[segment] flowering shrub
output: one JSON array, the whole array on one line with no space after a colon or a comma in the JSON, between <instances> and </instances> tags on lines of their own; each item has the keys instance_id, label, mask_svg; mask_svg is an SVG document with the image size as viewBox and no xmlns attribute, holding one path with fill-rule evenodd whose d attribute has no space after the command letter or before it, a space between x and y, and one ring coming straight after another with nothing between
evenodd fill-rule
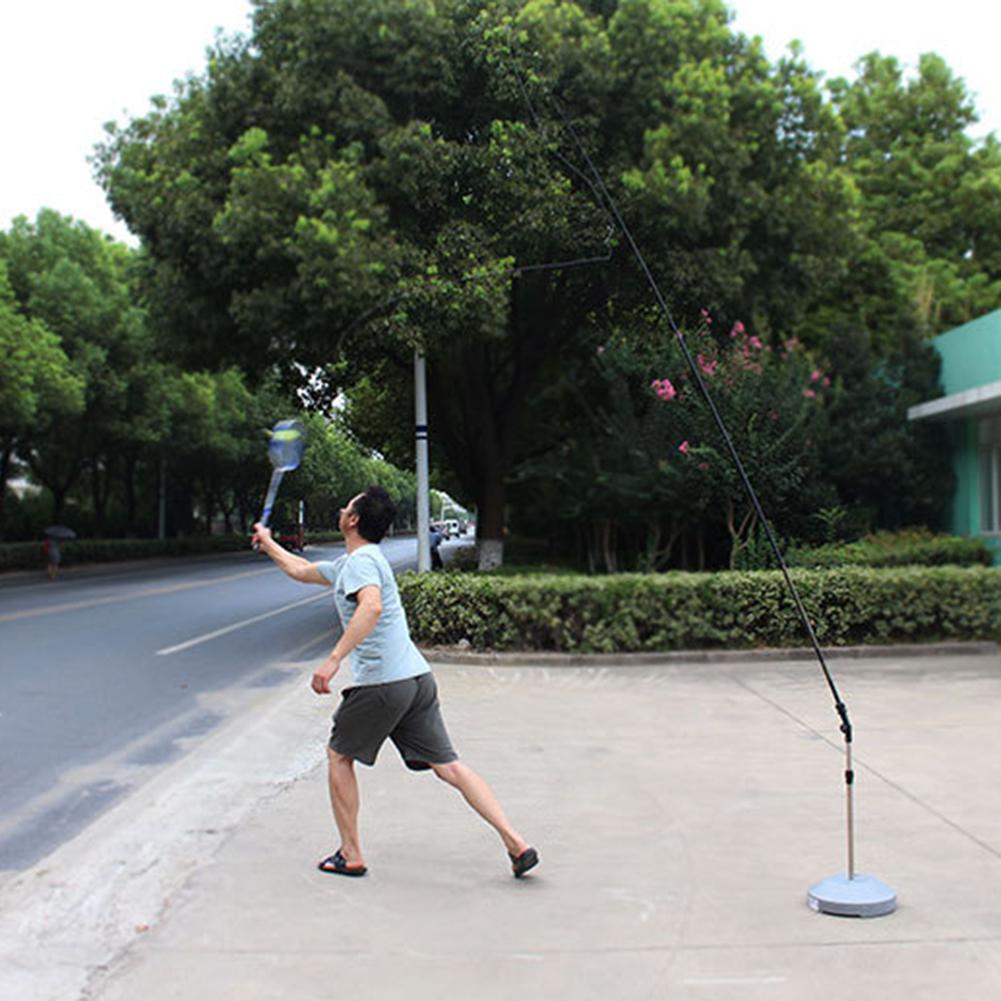
<instances>
[{"instance_id":1,"label":"flowering shrub","mask_svg":"<svg viewBox=\"0 0 1001 1001\"><path fill-rule=\"evenodd\" d=\"M688 431L675 450L695 468L678 472L686 482L686 490L710 491L709 504L722 510L731 543L730 566L737 566L759 520L703 397L700 380L715 402L766 514L784 509L815 468L813 444L822 415L820 408L822 390L831 382L795 340L788 340L778 353L738 321L733 324L724 343L718 347L705 330L693 336L698 379L682 367L684 360L676 351L671 376L653 380L652 387L658 399L678 410L677 426ZM658 391L665 385L672 387L670 396Z\"/></svg>"},{"instance_id":2,"label":"flowering shrub","mask_svg":"<svg viewBox=\"0 0 1001 1001\"><path fill-rule=\"evenodd\" d=\"M817 506L809 492L816 480L816 444L824 419L825 372L794 340L774 349L740 322L715 335L707 312L702 327L687 340L696 367L693 373L660 316L629 316L615 332L604 331L585 371L573 371L554 393L564 408L558 415L564 421L555 446L519 469L518 480L533 508L547 511L546 535L555 523L583 549L591 571L660 570L670 567L697 568L724 563L737 566L758 521L703 396L700 382L711 392L767 513L774 517L801 510L805 521Z\"/></svg>"}]
</instances>

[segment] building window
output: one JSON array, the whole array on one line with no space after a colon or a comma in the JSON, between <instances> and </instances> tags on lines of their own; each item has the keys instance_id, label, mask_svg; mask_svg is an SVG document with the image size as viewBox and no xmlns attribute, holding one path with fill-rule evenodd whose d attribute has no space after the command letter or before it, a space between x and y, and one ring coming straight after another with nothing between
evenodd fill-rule
<instances>
[{"instance_id":1,"label":"building window","mask_svg":"<svg viewBox=\"0 0 1001 1001\"><path fill-rule=\"evenodd\" d=\"M980 445L979 454L980 508L981 532L987 534L1001 534L1001 417L980 421L979 436Z\"/></svg>"}]
</instances>

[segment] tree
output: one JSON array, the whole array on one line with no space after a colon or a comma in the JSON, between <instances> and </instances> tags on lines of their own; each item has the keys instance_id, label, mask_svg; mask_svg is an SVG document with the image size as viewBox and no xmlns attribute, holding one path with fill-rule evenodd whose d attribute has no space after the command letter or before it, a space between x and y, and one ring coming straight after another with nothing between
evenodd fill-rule
<instances>
[{"instance_id":1,"label":"tree","mask_svg":"<svg viewBox=\"0 0 1001 1001\"><path fill-rule=\"evenodd\" d=\"M119 459L119 445L130 437L134 406L141 411L144 404L130 392L130 369L142 363L150 348L141 312L133 302L128 273L133 252L83 224L44 208L33 223L20 216L6 234L0 234L0 258L5 260L16 311L27 321L40 325L56 336L83 395L83 410L73 421L65 410L47 425L37 425L22 439L23 455L36 478L51 490L54 500L53 519L60 519L68 493L85 473L90 477L94 509L100 521Z\"/></svg>"},{"instance_id":2,"label":"tree","mask_svg":"<svg viewBox=\"0 0 1001 1001\"><path fill-rule=\"evenodd\" d=\"M977 118L974 103L964 84L937 54L922 55L915 75L907 81L897 59L874 52L860 59L854 81L834 80L830 86L833 102L845 125L842 158L860 192L865 236L857 262L839 293L834 313L850 325L870 330L883 354L892 352L900 340L900 328L916 328L920 334L934 334L996 308L1001 291L1001 147L993 136L977 144L967 133Z\"/></svg>"},{"instance_id":3,"label":"tree","mask_svg":"<svg viewBox=\"0 0 1001 1001\"><path fill-rule=\"evenodd\" d=\"M874 528L895 529L916 525L939 527L954 485L945 425L907 421L907 408L937 395L940 360L930 345L914 331L900 337L899 346L886 356L874 344L875 338L866 331L844 326L835 329L828 343L833 386L828 403L832 433L824 437L821 447L821 462L827 479L837 491L839 503L851 512L856 536Z\"/></svg>"},{"instance_id":4,"label":"tree","mask_svg":"<svg viewBox=\"0 0 1001 1001\"><path fill-rule=\"evenodd\" d=\"M314 376L345 358L351 363L343 385L382 366L391 398L402 399L415 346L427 353L431 418L463 498L477 505L482 563L500 560L509 477L521 458L529 402L577 356L586 333L615 302L621 311L649 297L625 247L615 246L603 268L528 270L530 265L602 254L608 239L607 221L569 127L594 159L632 220L682 319L707 305L723 316L750 316L763 333L784 329L836 281L852 234L854 191L836 162L837 122L822 102L818 78L793 58L771 68L757 44L729 31L727 9L717 0L630 0L618 4L507 0L498 3L317 0L277 0L256 5L253 36L219 45L202 77L181 84L173 101L111 133L98 155L99 173L115 208L147 243L152 311L187 356L203 364L238 363L249 372L278 363L290 379Z\"/></svg>"},{"instance_id":5,"label":"tree","mask_svg":"<svg viewBox=\"0 0 1001 1001\"><path fill-rule=\"evenodd\" d=\"M630 316L605 343L597 345L585 369L570 373L542 402L553 434L547 449L520 469L523 502L556 522L578 527L591 570L660 569L670 566L737 565L758 528L756 514L699 389L669 331L653 316ZM785 532L810 514L819 496L817 454L825 425L822 402L830 380L795 340L775 351L738 321L726 334L712 336L708 325L687 339L701 376L723 416L767 516ZM723 554L714 543L718 534L727 541Z\"/></svg>"},{"instance_id":6,"label":"tree","mask_svg":"<svg viewBox=\"0 0 1001 1001\"><path fill-rule=\"evenodd\" d=\"M5 360L0 369L0 532L3 524L3 505L7 484L18 448L45 431L79 415L83 407L83 380L73 372L57 336L50 332L40 320L28 318L20 313L8 278L6 262L0 258L0 356Z\"/></svg>"}]
</instances>

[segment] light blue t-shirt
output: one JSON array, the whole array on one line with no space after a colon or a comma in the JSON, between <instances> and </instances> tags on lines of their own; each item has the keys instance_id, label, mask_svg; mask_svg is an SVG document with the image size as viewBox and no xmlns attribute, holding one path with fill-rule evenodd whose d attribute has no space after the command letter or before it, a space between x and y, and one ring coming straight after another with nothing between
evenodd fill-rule
<instances>
[{"instance_id":1,"label":"light blue t-shirt","mask_svg":"<svg viewBox=\"0 0 1001 1001\"><path fill-rule=\"evenodd\" d=\"M428 663L412 641L393 570L377 544L368 543L334 561L316 563L317 570L333 585L335 606L342 630L347 626L357 607L357 593L366 586L374 585L380 588L382 611L372 631L349 655L354 685L371 685L407 679L431 671Z\"/></svg>"}]
</instances>

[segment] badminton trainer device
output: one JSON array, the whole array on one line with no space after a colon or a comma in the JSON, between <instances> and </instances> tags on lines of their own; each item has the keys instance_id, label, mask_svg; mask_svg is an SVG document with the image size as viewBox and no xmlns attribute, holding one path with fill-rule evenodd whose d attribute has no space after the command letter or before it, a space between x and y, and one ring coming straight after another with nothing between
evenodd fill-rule
<instances>
[{"instance_id":1,"label":"badminton trainer device","mask_svg":"<svg viewBox=\"0 0 1001 1001\"><path fill-rule=\"evenodd\" d=\"M604 180L577 134L555 99L550 96L565 129L587 167L587 173L580 171L560 155L560 160L585 181L617 229L625 238L676 340L724 442L769 543L806 631L833 698L845 744L845 780L847 807L847 872L823 880L810 887L807 896L808 905L818 912L842 916L872 917L890 914L896 909L896 893L879 879L855 872L854 813L852 747L853 732L847 709L827 665L813 626L801 600L771 527L747 474L744 465L681 331L674 320L665 298ZM537 125L543 126L519 72L513 70L523 99Z\"/></svg>"},{"instance_id":2,"label":"badminton trainer device","mask_svg":"<svg viewBox=\"0 0 1001 1001\"><path fill-rule=\"evenodd\" d=\"M306 434L303 426L298 420L284 420L276 423L270 434L268 448L268 456L273 469L260 521L263 526L268 525L280 485L285 473L295 470L300 465L306 442Z\"/></svg>"}]
</instances>

